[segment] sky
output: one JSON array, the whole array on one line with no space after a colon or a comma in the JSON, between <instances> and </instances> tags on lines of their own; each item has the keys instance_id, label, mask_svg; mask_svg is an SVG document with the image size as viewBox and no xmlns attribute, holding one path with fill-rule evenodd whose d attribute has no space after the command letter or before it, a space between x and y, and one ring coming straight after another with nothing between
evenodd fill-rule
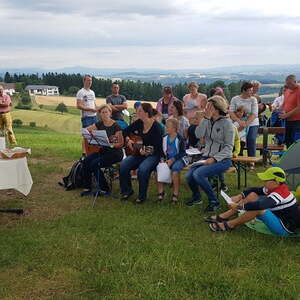
<instances>
[{"instance_id":1,"label":"sky","mask_svg":"<svg viewBox=\"0 0 300 300\"><path fill-rule=\"evenodd\" d=\"M23 68L30 67L52 69L79 66L96 68L139 69L196 69L226 66L272 64L300 64L300 2L295 0L282 1L258 0L245 1L241 0L141 0L114 1L92 0L87 1L77 0L0 0L0 24L1 28L0 59L0 68Z\"/></svg>"}]
</instances>

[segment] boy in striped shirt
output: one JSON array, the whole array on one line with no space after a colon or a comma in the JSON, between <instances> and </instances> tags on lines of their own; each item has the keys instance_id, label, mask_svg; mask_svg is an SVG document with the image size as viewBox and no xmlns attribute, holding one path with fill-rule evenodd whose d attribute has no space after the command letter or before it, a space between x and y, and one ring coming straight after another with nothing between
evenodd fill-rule
<instances>
[{"instance_id":1,"label":"boy in striped shirt","mask_svg":"<svg viewBox=\"0 0 300 300\"><path fill-rule=\"evenodd\" d=\"M298 202L285 183L286 179L285 171L278 167L273 167L268 169L263 173L258 173L257 175L263 182L263 187L254 188L250 188L244 191L239 195L232 197L233 204L229 204L230 208L231 209L219 215L205 218L205 221L210 222L210 229L215 232L222 232L230 230L255 218L262 220L269 229L275 234L283 236L294 234L296 229L300 227L300 208ZM230 217L237 213L238 210L245 210L245 213L235 219L229 220Z\"/></svg>"}]
</instances>

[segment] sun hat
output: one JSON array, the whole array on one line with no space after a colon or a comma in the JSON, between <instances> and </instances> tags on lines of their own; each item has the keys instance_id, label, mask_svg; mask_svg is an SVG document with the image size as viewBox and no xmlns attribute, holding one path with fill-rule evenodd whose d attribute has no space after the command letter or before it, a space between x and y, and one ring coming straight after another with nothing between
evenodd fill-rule
<instances>
[{"instance_id":1,"label":"sun hat","mask_svg":"<svg viewBox=\"0 0 300 300\"><path fill-rule=\"evenodd\" d=\"M278 167L272 167L268 169L265 172L261 173L257 173L258 178L262 180L263 181L274 180L280 182L285 182L286 180L286 176L284 170Z\"/></svg>"}]
</instances>

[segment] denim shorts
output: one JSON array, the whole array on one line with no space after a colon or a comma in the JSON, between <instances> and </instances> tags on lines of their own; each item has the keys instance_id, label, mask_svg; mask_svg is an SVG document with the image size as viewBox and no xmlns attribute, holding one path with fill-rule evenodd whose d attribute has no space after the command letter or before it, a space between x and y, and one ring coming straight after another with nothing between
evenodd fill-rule
<instances>
[{"instance_id":1,"label":"denim shorts","mask_svg":"<svg viewBox=\"0 0 300 300\"><path fill-rule=\"evenodd\" d=\"M85 116L87 117L82 117L81 119L83 129L84 128L85 128L94 124L98 121L98 120L97 116Z\"/></svg>"},{"instance_id":2,"label":"denim shorts","mask_svg":"<svg viewBox=\"0 0 300 300\"><path fill-rule=\"evenodd\" d=\"M182 158L181 158L177 160L172 164L171 168L171 172L179 173L185 166L185 164Z\"/></svg>"}]
</instances>

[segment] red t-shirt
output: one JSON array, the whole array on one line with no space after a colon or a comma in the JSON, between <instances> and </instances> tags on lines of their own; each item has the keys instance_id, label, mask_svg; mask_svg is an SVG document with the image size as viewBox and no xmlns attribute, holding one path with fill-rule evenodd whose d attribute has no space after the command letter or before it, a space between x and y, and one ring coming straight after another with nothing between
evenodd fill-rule
<instances>
[{"instance_id":1,"label":"red t-shirt","mask_svg":"<svg viewBox=\"0 0 300 300\"><path fill-rule=\"evenodd\" d=\"M286 113L291 111L298 106L300 106L300 86L297 87L297 88L293 90L287 89L284 93L284 99L283 108ZM289 121L299 121L300 119L300 113L298 113L286 119Z\"/></svg>"},{"instance_id":2,"label":"red t-shirt","mask_svg":"<svg viewBox=\"0 0 300 300\"><path fill-rule=\"evenodd\" d=\"M2 98L0 95L0 104L4 104L6 106L0 106L0 112L9 112L11 108L11 100L9 95L5 94L3 94Z\"/></svg>"}]
</instances>

